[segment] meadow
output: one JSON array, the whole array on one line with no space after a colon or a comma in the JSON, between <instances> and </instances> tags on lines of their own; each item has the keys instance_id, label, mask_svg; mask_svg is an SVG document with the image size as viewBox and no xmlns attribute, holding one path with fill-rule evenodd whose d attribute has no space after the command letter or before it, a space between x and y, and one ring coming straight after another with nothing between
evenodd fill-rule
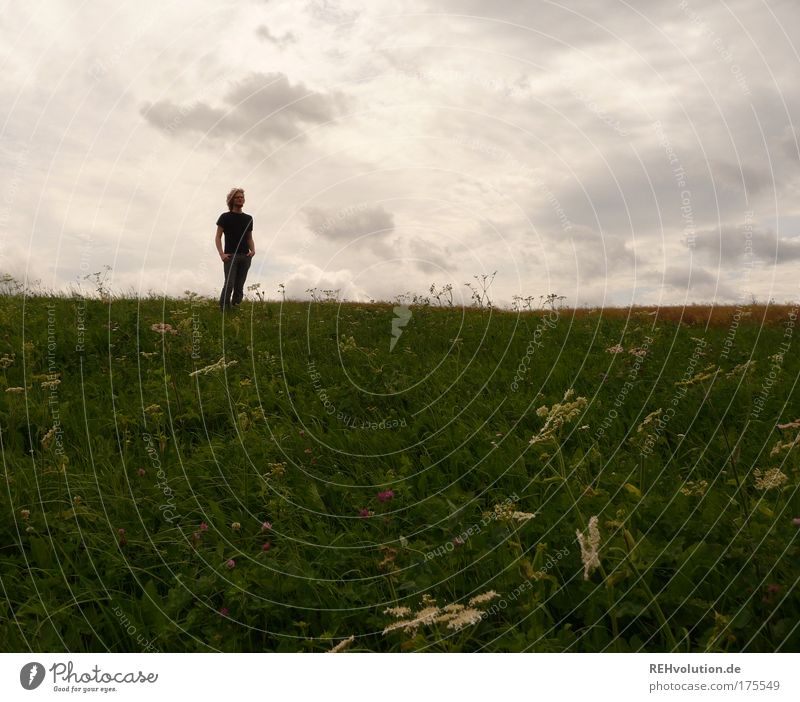
<instances>
[{"instance_id":1,"label":"meadow","mask_svg":"<svg viewBox=\"0 0 800 702\"><path fill-rule=\"evenodd\" d=\"M431 298L371 304L269 300L257 291L224 319L214 301L189 293L180 299L6 293L0 297L0 432L3 478L0 554L0 640L4 651L397 651L702 652L799 651L800 413L797 308L788 305L605 310L526 306L510 312L482 302L459 308Z\"/></svg>"}]
</instances>

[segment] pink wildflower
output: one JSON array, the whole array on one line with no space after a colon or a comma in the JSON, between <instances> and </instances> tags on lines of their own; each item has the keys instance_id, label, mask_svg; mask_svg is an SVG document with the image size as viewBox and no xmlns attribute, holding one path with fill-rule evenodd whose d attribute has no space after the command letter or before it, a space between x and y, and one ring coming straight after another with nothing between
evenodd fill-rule
<instances>
[{"instance_id":1,"label":"pink wildflower","mask_svg":"<svg viewBox=\"0 0 800 702\"><path fill-rule=\"evenodd\" d=\"M163 323L157 323L152 325L151 326L151 330L163 334L169 333L176 334L179 332L175 329L169 324Z\"/></svg>"},{"instance_id":2,"label":"pink wildflower","mask_svg":"<svg viewBox=\"0 0 800 702\"><path fill-rule=\"evenodd\" d=\"M139 468L137 472L137 475L140 477L144 477L146 474L146 470L143 468Z\"/></svg>"},{"instance_id":3,"label":"pink wildflower","mask_svg":"<svg viewBox=\"0 0 800 702\"><path fill-rule=\"evenodd\" d=\"M228 608L223 606L218 611L220 615L224 617L228 617L229 613L229 609Z\"/></svg>"},{"instance_id":4,"label":"pink wildflower","mask_svg":"<svg viewBox=\"0 0 800 702\"><path fill-rule=\"evenodd\" d=\"M394 498L395 494L392 490L387 490L377 493L377 499L381 502L386 502Z\"/></svg>"},{"instance_id":5,"label":"pink wildflower","mask_svg":"<svg viewBox=\"0 0 800 702\"><path fill-rule=\"evenodd\" d=\"M264 521L261 526L261 530L264 531L271 530L272 528L272 524L268 521Z\"/></svg>"},{"instance_id":6,"label":"pink wildflower","mask_svg":"<svg viewBox=\"0 0 800 702\"><path fill-rule=\"evenodd\" d=\"M265 552L269 551L271 548L271 543L269 542L265 542L262 546L262 551Z\"/></svg>"},{"instance_id":7,"label":"pink wildflower","mask_svg":"<svg viewBox=\"0 0 800 702\"><path fill-rule=\"evenodd\" d=\"M199 529L202 532L208 531L209 527L205 522L201 522Z\"/></svg>"},{"instance_id":8,"label":"pink wildflower","mask_svg":"<svg viewBox=\"0 0 800 702\"><path fill-rule=\"evenodd\" d=\"M800 527L800 517L796 517L792 519L793 526L794 525Z\"/></svg>"},{"instance_id":9,"label":"pink wildflower","mask_svg":"<svg viewBox=\"0 0 800 702\"><path fill-rule=\"evenodd\" d=\"M371 516L372 516L372 512L368 509L367 508L363 508L359 510L359 517L363 518L367 518Z\"/></svg>"},{"instance_id":10,"label":"pink wildflower","mask_svg":"<svg viewBox=\"0 0 800 702\"><path fill-rule=\"evenodd\" d=\"M231 570L236 567L236 563L234 559L229 559L225 564L226 568L230 569Z\"/></svg>"},{"instance_id":11,"label":"pink wildflower","mask_svg":"<svg viewBox=\"0 0 800 702\"><path fill-rule=\"evenodd\" d=\"M799 419L783 424L777 424L776 427L781 430L800 428L800 419Z\"/></svg>"},{"instance_id":12,"label":"pink wildflower","mask_svg":"<svg viewBox=\"0 0 800 702\"><path fill-rule=\"evenodd\" d=\"M606 352L609 353L616 354L624 352L624 348L619 344L606 348Z\"/></svg>"},{"instance_id":13,"label":"pink wildflower","mask_svg":"<svg viewBox=\"0 0 800 702\"><path fill-rule=\"evenodd\" d=\"M768 584L765 589L765 594L762 598L762 602L768 605L775 605L776 598L782 589L781 585L775 584Z\"/></svg>"}]
</instances>

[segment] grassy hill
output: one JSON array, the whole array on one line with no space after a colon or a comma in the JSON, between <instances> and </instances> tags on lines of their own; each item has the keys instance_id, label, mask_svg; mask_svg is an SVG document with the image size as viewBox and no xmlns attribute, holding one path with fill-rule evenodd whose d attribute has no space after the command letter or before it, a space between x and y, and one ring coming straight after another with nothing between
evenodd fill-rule
<instances>
[{"instance_id":1,"label":"grassy hill","mask_svg":"<svg viewBox=\"0 0 800 702\"><path fill-rule=\"evenodd\" d=\"M223 319L214 301L195 297L144 300L0 296L1 431L4 480L0 559L0 637L5 651L325 651L353 636L350 651L795 651L800 648L798 438L800 413L797 308L786 307L531 311L325 302L247 302Z\"/></svg>"}]
</instances>

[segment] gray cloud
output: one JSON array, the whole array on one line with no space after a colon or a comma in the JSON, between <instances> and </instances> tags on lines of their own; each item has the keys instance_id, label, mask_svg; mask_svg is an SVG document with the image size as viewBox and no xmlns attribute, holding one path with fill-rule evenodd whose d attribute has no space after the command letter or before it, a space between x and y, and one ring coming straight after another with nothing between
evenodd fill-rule
<instances>
[{"instance_id":1,"label":"gray cloud","mask_svg":"<svg viewBox=\"0 0 800 702\"><path fill-rule=\"evenodd\" d=\"M353 9L347 9L342 2L330 0L309 0L306 5L305 8L311 17L324 22L334 24L348 24L353 22L359 17L360 11Z\"/></svg>"},{"instance_id":2,"label":"gray cloud","mask_svg":"<svg viewBox=\"0 0 800 702\"><path fill-rule=\"evenodd\" d=\"M668 285L681 289L691 289L701 286L708 286L717 285L720 277L699 266L685 267L670 266L664 271L663 282Z\"/></svg>"},{"instance_id":3,"label":"gray cloud","mask_svg":"<svg viewBox=\"0 0 800 702\"><path fill-rule=\"evenodd\" d=\"M559 49L570 50L575 47L590 51L602 43L618 44L624 41L630 44L651 47L659 35L657 27L664 22L683 18L677 3L665 3L658 0L639 0L632 5L618 0L572 0L568 3L548 2L521 2L517 0L495 0L489 5L483 0L430 0L428 5L432 11L449 11L458 17L467 32L479 33L483 36L502 36L508 43L509 51L522 53L521 46L545 47L544 61L558 58ZM692 5L697 8L708 7L710 0L695 0Z\"/></svg>"},{"instance_id":4,"label":"gray cloud","mask_svg":"<svg viewBox=\"0 0 800 702\"><path fill-rule=\"evenodd\" d=\"M265 25L260 25L256 30L256 35L258 38L273 44L280 48L284 48L288 45L296 42L297 38L293 33L287 32L280 37L273 35L269 28Z\"/></svg>"},{"instance_id":5,"label":"gray cloud","mask_svg":"<svg viewBox=\"0 0 800 702\"><path fill-rule=\"evenodd\" d=\"M757 194L773 186L772 178L766 170L739 163L720 161L712 164L712 169L717 183L733 190L751 195Z\"/></svg>"},{"instance_id":6,"label":"gray cloud","mask_svg":"<svg viewBox=\"0 0 800 702\"><path fill-rule=\"evenodd\" d=\"M628 248L625 241L620 237L604 236L591 228L578 226L572 228L568 233L568 237L574 248L574 254L577 258L578 274L584 279L590 280L600 277L606 277L610 272L621 271L633 272L636 261L635 253Z\"/></svg>"},{"instance_id":7,"label":"gray cloud","mask_svg":"<svg viewBox=\"0 0 800 702\"><path fill-rule=\"evenodd\" d=\"M309 229L317 235L333 241L351 241L361 236L370 235L370 240L377 236L383 238L394 231L394 216L381 206L369 207L365 206L336 211L313 207L308 207L303 210Z\"/></svg>"},{"instance_id":8,"label":"gray cloud","mask_svg":"<svg viewBox=\"0 0 800 702\"><path fill-rule=\"evenodd\" d=\"M447 254L438 246L431 241L415 237L409 244L411 256L416 259L414 262L415 267L422 273L440 276L449 272L452 267L452 261L448 262Z\"/></svg>"},{"instance_id":9,"label":"gray cloud","mask_svg":"<svg viewBox=\"0 0 800 702\"><path fill-rule=\"evenodd\" d=\"M742 264L749 261L776 264L780 264L800 259L800 237L786 238L779 239L775 232L742 225L734 226L728 225L720 228L698 231L694 247L709 260L727 265Z\"/></svg>"},{"instance_id":10,"label":"gray cloud","mask_svg":"<svg viewBox=\"0 0 800 702\"><path fill-rule=\"evenodd\" d=\"M699 300L732 301L741 296L741 290L737 291L730 283L723 271L705 268L687 260L685 267L678 264L669 265L662 273L654 273L644 276L642 280L656 282L667 288L666 295L671 298L674 291L681 291L687 299Z\"/></svg>"},{"instance_id":11,"label":"gray cloud","mask_svg":"<svg viewBox=\"0 0 800 702\"><path fill-rule=\"evenodd\" d=\"M211 138L228 136L245 137L250 141L255 137L270 142L290 140L300 135L306 127L327 122L337 114L343 99L339 94L323 94L309 90L301 83L292 86L284 73L253 74L233 86L224 96L225 107L214 107L202 102L180 106L168 100L144 104L139 111L151 125L171 134L183 131L199 131Z\"/></svg>"},{"instance_id":12,"label":"gray cloud","mask_svg":"<svg viewBox=\"0 0 800 702\"><path fill-rule=\"evenodd\" d=\"M786 156L792 163L796 163L800 158L800 150L798 146L799 140L797 130L790 125L785 125L782 136L780 139L780 144Z\"/></svg>"}]
</instances>

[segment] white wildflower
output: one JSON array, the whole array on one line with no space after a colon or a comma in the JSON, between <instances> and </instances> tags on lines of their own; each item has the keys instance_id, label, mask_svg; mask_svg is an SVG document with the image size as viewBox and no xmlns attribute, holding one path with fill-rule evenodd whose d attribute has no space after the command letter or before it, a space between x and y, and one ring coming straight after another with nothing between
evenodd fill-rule
<instances>
[{"instance_id":1,"label":"white wildflower","mask_svg":"<svg viewBox=\"0 0 800 702\"><path fill-rule=\"evenodd\" d=\"M653 412L647 415L641 423L637 428L637 433L644 431L646 426L652 423L656 418L660 416L662 412L661 407Z\"/></svg>"},{"instance_id":2,"label":"white wildflower","mask_svg":"<svg viewBox=\"0 0 800 702\"><path fill-rule=\"evenodd\" d=\"M231 361L226 363L223 356L215 363L189 373L190 377L201 375L205 375L213 371L225 369L233 365L238 364L236 360Z\"/></svg>"},{"instance_id":3,"label":"white wildflower","mask_svg":"<svg viewBox=\"0 0 800 702\"><path fill-rule=\"evenodd\" d=\"M353 643L354 639L354 635L352 635L348 638L343 640L327 652L330 653L339 653L345 651Z\"/></svg>"},{"instance_id":4,"label":"white wildflower","mask_svg":"<svg viewBox=\"0 0 800 702\"><path fill-rule=\"evenodd\" d=\"M411 619L398 621L386 627L383 631L384 635L389 632L396 629L403 629L413 636L421 625L429 625L433 623L441 611L437 606L429 606L422 609Z\"/></svg>"},{"instance_id":5,"label":"white wildflower","mask_svg":"<svg viewBox=\"0 0 800 702\"><path fill-rule=\"evenodd\" d=\"M755 487L759 490L768 490L780 487L788 481L788 476L782 472L779 468L773 468L763 472L757 468L754 473L755 477Z\"/></svg>"},{"instance_id":6,"label":"white wildflower","mask_svg":"<svg viewBox=\"0 0 800 702\"><path fill-rule=\"evenodd\" d=\"M459 630L466 626L479 623L486 615L477 607L498 596L495 591L488 591L472 598L469 602L469 606L455 603L448 604L441 608L436 603L435 599L426 593L422 596L421 609L414 614L408 607L401 607L387 608L383 613L398 617L409 617L392 623L383 630L384 634L397 630L402 630L411 636L415 635L420 627L446 623L448 629Z\"/></svg>"},{"instance_id":7,"label":"white wildflower","mask_svg":"<svg viewBox=\"0 0 800 702\"><path fill-rule=\"evenodd\" d=\"M447 629L453 629L457 631L466 626L476 624L482 620L483 616L482 612L473 608L468 608L460 612L449 621L447 625Z\"/></svg>"},{"instance_id":8,"label":"white wildflower","mask_svg":"<svg viewBox=\"0 0 800 702\"><path fill-rule=\"evenodd\" d=\"M44 436L41 441L42 445L45 449L49 447L56 433L56 428L54 425Z\"/></svg>"},{"instance_id":9,"label":"white wildflower","mask_svg":"<svg viewBox=\"0 0 800 702\"><path fill-rule=\"evenodd\" d=\"M514 511L511 515L511 519L515 521L522 522L526 522L531 519L535 518L536 514L519 511Z\"/></svg>"},{"instance_id":10,"label":"white wildflower","mask_svg":"<svg viewBox=\"0 0 800 702\"><path fill-rule=\"evenodd\" d=\"M713 365L709 365L700 372L688 380L684 381L680 381L675 383L676 386L690 386L715 377L721 370Z\"/></svg>"},{"instance_id":11,"label":"white wildflower","mask_svg":"<svg viewBox=\"0 0 800 702\"><path fill-rule=\"evenodd\" d=\"M708 483L705 479L698 482L692 481L687 481L684 486L679 489L681 493L687 496L697 496L702 497L706 492L708 487Z\"/></svg>"},{"instance_id":12,"label":"white wildflower","mask_svg":"<svg viewBox=\"0 0 800 702\"><path fill-rule=\"evenodd\" d=\"M516 521L521 522L525 522L536 517L535 513L529 513L516 510L516 504L508 498L502 503L496 503L493 508L492 512L484 513L484 516L490 519L508 522Z\"/></svg>"},{"instance_id":13,"label":"white wildflower","mask_svg":"<svg viewBox=\"0 0 800 702\"><path fill-rule=\"evenodd\" d=\"M786 450L791 450L800 443L800 433L798 433L796 437L792 440L787 441L783 442L779 440L772 449L769 456L773 457L777 455Z\"/></svg>"},{"instance_id":14,"label":"white wildflower","mask_svg":"<svg viewBox=\"0 0 800 702\"><path fill-rule=\"evenodd\" d=\"M491 590L484 593L475 596L470 599L468 603L470 607L471 606L484 603L490 601L495 598L499 596L497 592L493 590Z\"/></svg>"},{"instance_id":15,"label":"white wildflower","mask_svg":"<svg viewBox=\"0 0 800 702\"><path fill-rule=\"evenodd\" d=\"M575 530L581 551L581 557L584 567L584 579L588 580L591 573L600 566L598 550L600 543L600 536L597 516L592 516L589 521L588 530L588 538L579 530Z\"/></svg>"},{"instance_id":16,"label":"white wildflower","mask_svg":"<svg viewBox=\"0 0 800 702\"><path fill-rule=\"evenodd\" d=\"M545 423L538 433L529 440L529 444L540 443L555 438L557 433L566 423L574 421L588 405L586 397L576 397L573 402L574 390L570 388L565 392L562 402L555 404L549 409L545 406L540 407L536 412L537 416L546 418Z\"/></svg>"},{"instance_id":17,"label":"white wildflower","mask_svg":"<svg viewBox=\"0 0 800 702\"><path fill-rule=\"evenodd\" d=\"M358 350L358 347L354 338L352 335L348 337L343 336L342 334L341 339L338 343L339 350L342 354L348 351Z\"/></svg>"},{"instance_id":18,"label":"white wildflower","mask_svg":"<svg viewBox=\"0 0 800 702\"><path fill-rule=\"evenodd\" d=\"M399 618L410 615L413 611L408 607L400 606L398 607L388 608L384 610L384 614L389 614L394 617Z\"/></svg>"},{"instance_id":19,"label":"white wildflower","mask_svg":"<svg viewBox=\"0 0 800 702\"><path fill-rule=\"evenodd\" d=\"M460 604L447 604L442 610L442 614L436 617L436 623L446 623L460 616L465 609L465 606Z\"/></svg>"},{"instance_id":20,"label":"white wildflower","mask_svg":"<svg viewBox=\"0 0 800 702\"><path fill-rule=\"evenodd\" d=\"M752 370L755 365L755 361L750 360L736 366L724 375L729 378L731 378L741 373L745 373L750 370Z\"/></svg>"}]
</instances>

